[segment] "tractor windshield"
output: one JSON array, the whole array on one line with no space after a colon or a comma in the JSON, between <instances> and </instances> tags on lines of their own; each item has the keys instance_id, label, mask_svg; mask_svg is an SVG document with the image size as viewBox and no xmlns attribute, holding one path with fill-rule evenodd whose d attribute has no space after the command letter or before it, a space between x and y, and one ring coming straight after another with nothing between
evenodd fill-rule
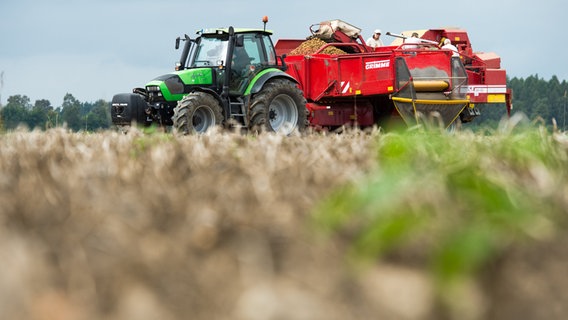
<instances>
[{"instance_id":1,"label":"tractor windshield","mask_svg":"<svg viewBox=\"0 0 568 320\"><path fill-rule=\"evenodd\" d=\"M223 64L227 53L228 41L217 38L209 37L201 37L196 47L194 52L193 59L190 64L190 67L195 68L195 67L216 66Z\"/></svg>"}]
</instances>

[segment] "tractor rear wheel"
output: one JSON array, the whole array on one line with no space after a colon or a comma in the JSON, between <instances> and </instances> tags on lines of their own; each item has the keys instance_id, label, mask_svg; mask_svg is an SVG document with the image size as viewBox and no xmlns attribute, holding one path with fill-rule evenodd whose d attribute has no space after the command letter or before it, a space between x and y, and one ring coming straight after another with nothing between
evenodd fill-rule
<instances>
[{"instance_id":1,"label":"tractor rear wheel","mask_svg":"<svg viewBox=\"0 0 568 320\"><path fill-rule=\"evenodd\" d=\"M292 81L284 79L276 79L266 83L263 89L257 94L253 98L250 109L250 126L251 130L256 132L264 130L290 135L296 130L301 132L305 130L308 124L306 105L306 101L300 89Z\"/></svg>"},{"instance_id":2,"label":"tractor rear wheel","mask_svg":"<svg viewBox=\"0 0 568 320\"><path fill-rule=\"evenodd\" d=\"M224 119L221 106L217 99L209 94L201 92L193 92L184 97L177 105L174 109L173 122L174 128L180 133L186 135L196 133L203 133L215 126L221 125Z\"/></svg>"}]
</instances>

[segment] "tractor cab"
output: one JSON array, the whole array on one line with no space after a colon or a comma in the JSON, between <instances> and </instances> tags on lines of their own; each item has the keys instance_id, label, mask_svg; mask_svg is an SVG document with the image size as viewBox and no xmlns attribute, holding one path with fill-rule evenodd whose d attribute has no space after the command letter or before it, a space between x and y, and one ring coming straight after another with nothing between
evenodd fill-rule
<instances>
[{"instance_id":1,"label":"tractor cab","mask_svg":"<svg viewBox=\"0 0 568 320\"><path fill-rule=\"evenodd\" d=\"M272 42L270 38L271 31L256 29L234 29L232 38L229 29L205 29L198 32L198 39L192 40L186 35L184 40L185 44L180 61L176 65L176 70L183 74L193 73L195 69L209 69L213 80L212 88L220 94L223 88L224 82L228 76L229 95L234 96L242 95L253 77L261 71L269 67L277 67L276 56ZM176 41L176 48L179 48L180 37Z\"/></svg>"}]
</instances>

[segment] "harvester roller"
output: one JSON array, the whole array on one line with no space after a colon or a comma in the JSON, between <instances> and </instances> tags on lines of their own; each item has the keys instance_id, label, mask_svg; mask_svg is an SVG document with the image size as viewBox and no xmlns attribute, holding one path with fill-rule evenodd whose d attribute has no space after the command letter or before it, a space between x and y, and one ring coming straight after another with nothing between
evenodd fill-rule
<instances>
[{"instance_id":1,"label":"harvester roller","mask_svg":"<svg viewBox=\"0 0 568 320\"><path fill-rule=\"evenodd\" d=\"M449 88L449 84L447 81L441 80L422 80L420 81L414 81L413 84L416 91L425 92L438 92L447 90Z\"/></svg>"}]
</instances>

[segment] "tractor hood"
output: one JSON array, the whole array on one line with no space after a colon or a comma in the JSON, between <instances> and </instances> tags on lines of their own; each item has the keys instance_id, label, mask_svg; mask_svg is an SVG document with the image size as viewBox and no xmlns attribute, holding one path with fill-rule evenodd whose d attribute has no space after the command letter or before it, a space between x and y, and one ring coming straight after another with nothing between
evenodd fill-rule
<instances>
[{"instance_id":1,"label":"tractor hood","mask_svg":"<svg viewBox=\"0 0 568 320\"><path fill-rule=\"evenodd\" d=\"M157 77L146 84L146 90L151 94L161 94L166 101L176 101L182 99L183 95L187 94L192 86L209 86L213 84L213 68L194 68L192 69L187 69L170 73Z\"/></svg>"}]
</instances>

